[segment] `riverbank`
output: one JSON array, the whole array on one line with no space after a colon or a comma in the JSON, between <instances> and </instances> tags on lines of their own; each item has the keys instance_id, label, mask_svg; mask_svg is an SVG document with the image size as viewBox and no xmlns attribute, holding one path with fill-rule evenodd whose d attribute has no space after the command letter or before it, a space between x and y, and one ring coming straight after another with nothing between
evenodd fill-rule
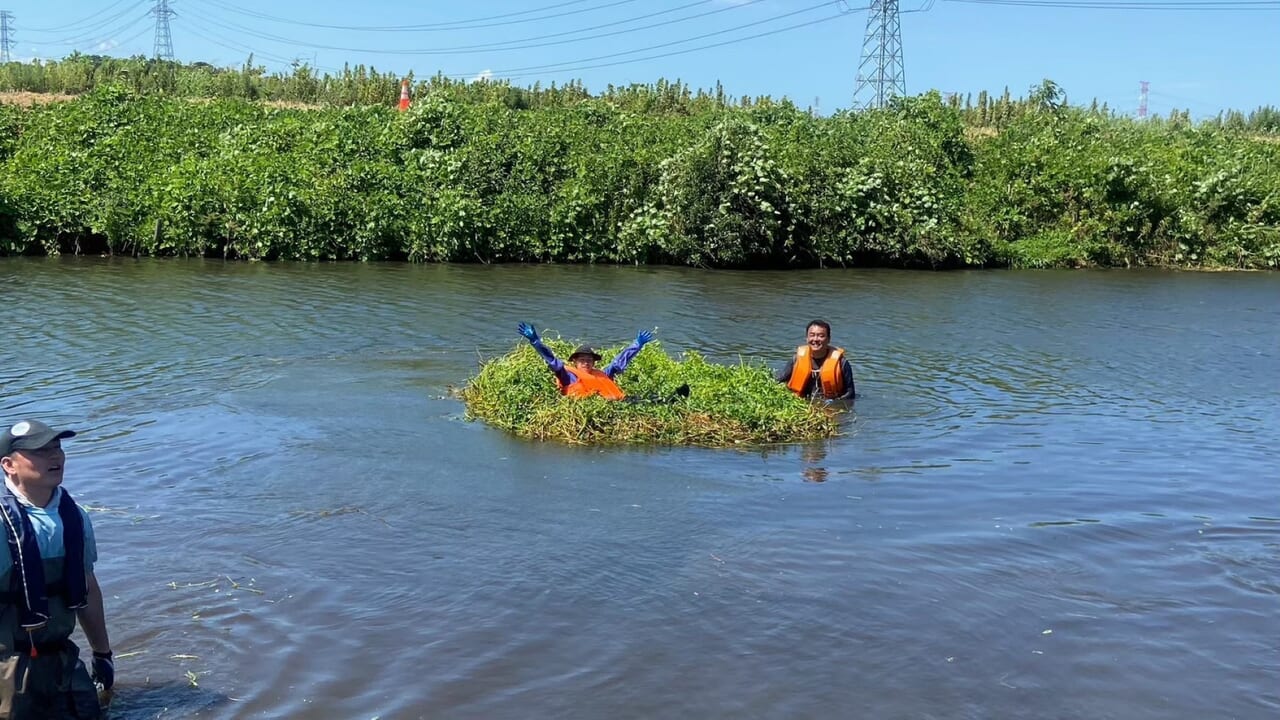
<instances>
[{"instance_id":1,"label":"riverbank","mask_svg":"<svg viewBox=\"0 0 1280 720\"><path fill-rule=\"evenodd\" d=\"M597 97L567 91L533 108L506 102L501 94L444 84L421 95L407 114L382 106L280 108L239 100L167 100L108 85L66 102L0 106L0 254L79 253L269 259L664 264L733 268L867 266L947 268L1152 266L1217 269L1268 269L1280 266L1280 145L1237 131L1178 122L1140 123L1079 108L1027 107L991 134L964 125L961 112L934 95L907 99L886 110L819 118L784 101L669 103L663 87Z\"/></svg>"}]
</instances>

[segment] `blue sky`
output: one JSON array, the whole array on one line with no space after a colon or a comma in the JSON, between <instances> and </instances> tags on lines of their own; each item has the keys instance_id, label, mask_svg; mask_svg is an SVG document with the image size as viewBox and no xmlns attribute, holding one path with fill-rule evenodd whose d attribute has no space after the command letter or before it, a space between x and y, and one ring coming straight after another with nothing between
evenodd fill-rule
<instances>
[{"instance_id":1,"label":"blue sky","mask_svg":"<svg viewBox=\"0 0 1280 720\"><path fill-rule=\"evenodd\" d=\"M295 57L326 71L361 62L385 71L430 75L438 71L461 78L510 77L519 84L582 79L589 89L669 78L708 88L720 80L729 94L788 96L804 107L817 102L823 113L851 105L867 15L864 0L842 3L813 0L415 0L171 0L173 47L177 60L239 66L250 52L271 70L285 69ZM1149 111L1162 114L1174 107L1191 109L1195 117L1211 116L1223 108L1251 109L1264 104L1280 105L1280 1L1259 10L1176 10L1040 7L938 0L902 0L902 16L907 92L1000 92L1007 86L1017 95L1046 77L1064 86L1073 102L1104 101L1119 111L1136 112L1140 80L1150 81ZM154 0L0 0L0 7L13 13L14 59L60 58L74 51L117 55L152 54L155 39ZM411 25L434 25L418 32L354 30L357 26L398 28Z\"/></svg>"}]
</instances>

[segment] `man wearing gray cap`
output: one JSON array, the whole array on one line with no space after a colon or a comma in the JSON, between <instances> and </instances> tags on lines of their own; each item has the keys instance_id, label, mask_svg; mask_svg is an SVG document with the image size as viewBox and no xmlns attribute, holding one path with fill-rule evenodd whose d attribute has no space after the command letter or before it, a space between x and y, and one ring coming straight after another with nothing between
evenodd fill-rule
<instances>
[{"instance_id":1,"label":"man wearing gray cap","mask_svg":"<svg viewBox=\"0 0 1280 720\"><path fill-rule=\"evenodd\" d=\"M65 462L61 441L76 435L72 430L56 430L37 420L25 420L8 427L0 436L0 465L5 479L0 501L0 518L8 541L6 550L0 550L0 720L89 719L100 718L99 689L107 698L115 678L101 591L93 571L98 554L90 518L61 487ZM78 619L93 652L93 678L79 659L79 649L69 640Z\"/></svg>"}]
</instances>

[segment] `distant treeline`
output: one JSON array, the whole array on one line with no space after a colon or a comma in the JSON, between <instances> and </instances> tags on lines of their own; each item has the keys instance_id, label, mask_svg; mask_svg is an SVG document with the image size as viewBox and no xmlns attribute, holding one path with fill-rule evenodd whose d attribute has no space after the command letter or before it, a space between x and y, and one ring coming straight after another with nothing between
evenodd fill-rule
<instances>
[{"instance_id":1,"label":"distant treeline","mask_svg":"<svg viewBox=\"0 0 1280 720\"><path fill-rule=\"evenodd\" d=\"M1273 268L1280 265L1280 142L1254 133L1171 118L1142 122L1064 104L1062 90L1048 81L1021 99L979 103L995 120L966 126L967 110L934 94L897 100L887 109L820 117L785 100L725 98L720 91L692 92L680 82L618 88L593 96L578 85L547 89L433 79L419 84L412 110L400 114L382 99L397 92L396 78L385 76L369 104L282 107L235 98L194 102L127 84L100 84L70 102L0 107L0 254L87 253L268 259L405 259L414 261L663 263L713 267L800 267L870 265L916 267L1145 265Z\"/></svg>"},{"instance_id":2,"label":"distant treeline","mask_svg":"<svg viewBox=\"0 0 1280 720\"><path fill-rule=\"evenodd\" d=\"M967 126L1000 129L1025 113L1038 111L1039 102L1034 99L1035 91L1027 97L1019 98L1012 97L1007 87L1001 97L993 97L983 90L975 97L971 94L965 95L962 101L960 94L949 94L946 98L946 105L960 111ZM1264 106L1247 113L1237 110L1221 111L1217 117L1197 122L1204 126L1264 134L1280 134L1280 108ZM1151 122L1165 122L1184 126L1192 124L1190 111L1185 109L1175 109L1165 116L1151 116ZM1089 114L1116 117L1116 113L1105 103L1099 103L1095 98L1088 107Z\"/></svg>"},{"instance_id":3,"label":"distant treeline","mask_svg":"<svg viewBox=\"0 0 1280 720\"><path fill-rule=\"evenodd\" d=\"M308 64L297 62L288 73L268 73L265 67L254 64L252 54L240 68L224 68L201 62L186 64L138 56L127 58L76 53L64 59L0 65L0 92L26 92L77 95L88 92L100 85L122 85L137 94L209 99L220 98L344 106L397 103L402 76L362 65L347 66L337 73L319 72ZM561 86L520 88L503 82L462 83L439 76L414 81L414 96L441 85L462 85L468 89L464 94L469 101L500 102L514 109L531 109L575 103L591 96L580 82ZM607 87L598 94L618 102L641 101L637 111L702 112L713 108L731 106L746 107L769 98L729 97L719 85L713 90L694 90L678 82L665 84L665 93L655 94L650 87L637 94L632 87ZM973 95L948 94L945 104L960 111L966 126L1001 128L1036 105L1028 98L1013 97L1007 87L999 97L983 92ZM1280 108L1266 106L1247 113L1238 110L1224 111L1204 124L1251 132L1280 134ZM1190 111L1174 109L1164 118L1173 122L1190 123ZM1094 100L1089 107L1091 113L1111 116L1113 109ZM450 91L458 96L457 86Z\"/></svg>"}]
</instances>

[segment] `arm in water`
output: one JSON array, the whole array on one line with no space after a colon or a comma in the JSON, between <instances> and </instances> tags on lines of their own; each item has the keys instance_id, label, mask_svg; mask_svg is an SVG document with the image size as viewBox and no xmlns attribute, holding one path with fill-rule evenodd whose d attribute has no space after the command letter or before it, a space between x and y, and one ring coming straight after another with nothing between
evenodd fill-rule
<instances>
[{"instance_id":1,"label":"arm in water","mask_svg":"<svg viewBox=\"0 0 1280 720\"><path fill-rule=\"evenodd\" d=\"M629 364L645 345L653 340L653 332L645 330L638 333L634 342L626 348L604 369L604 373L611 379L625 371Z\"/></svg>"},{"instance_id":2,"label":"arm in water","mask_svg":"<svg viewBox=\"0 0 1280 720\"><path fill-rule=\"evenodd\" d=\"M776 381L784 384L788 383L793 372L795 363L795 359L793 356L782 369L776 373L775 378Z\"/></svg>"},{"instance_id":3,"label":"arm in water","mask_svg":"<svg viewBox=\"0 0 1280 720\"><path fill-rule=\"evenodd\" d=\"M846 387L843 393L835 399L840 400L851 400L855 398L856 392L856 388L851 364L847 358L841 360L841 372L845 382Z\"/></svg>"},{"instance_id":4,"label":"arm in water","mask_svg":"<svg viewBox=\"0 0 1280 720\"><path fill-rule=\"evenodd\" d=\"M546 363L550 370L560 382L563 387L572 383L574 379L566 370L563 362L554 355L542 342L535 329L527 323L521 322L518 327L520 334L525 337Z\"/></svg>"}]
</instances>

